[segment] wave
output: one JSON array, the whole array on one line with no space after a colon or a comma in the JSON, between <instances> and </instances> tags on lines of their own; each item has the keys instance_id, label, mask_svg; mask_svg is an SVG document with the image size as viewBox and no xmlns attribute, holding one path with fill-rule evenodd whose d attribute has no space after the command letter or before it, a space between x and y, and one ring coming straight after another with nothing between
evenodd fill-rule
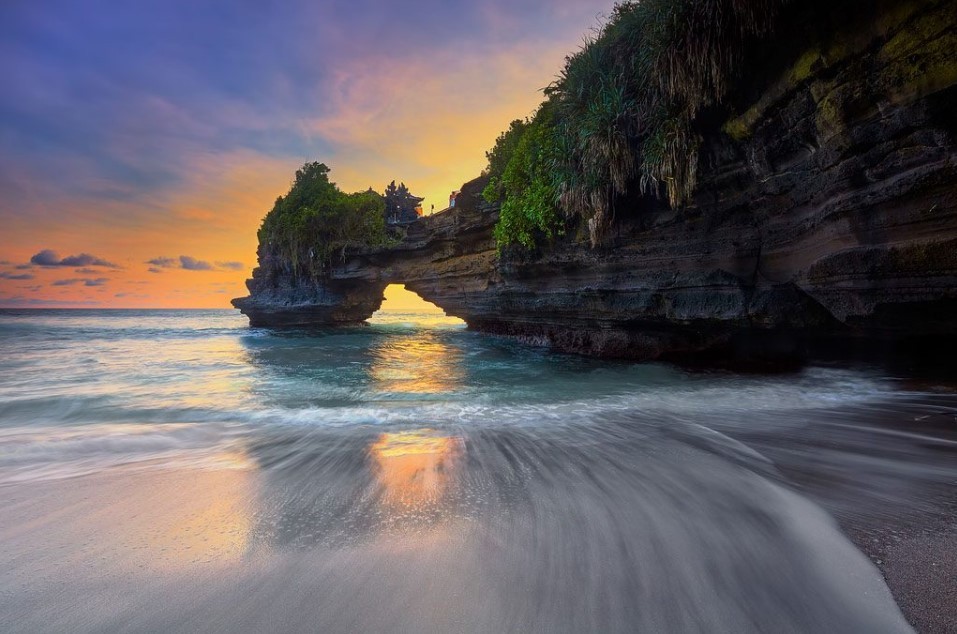
<instances>
[{"instance_id":1,"label":"wave","mask_svg":"<svg viewBox=\"0 0 957 634\"><path fill-rule=\"evenodd\" d=\"M165 468L188 466L236 467L242 463L234 457L242 455L241 431L231 425L204 423L166 423L162 424L133 423L129 424L99 424L68 428L60 427L0 428L0 482L14 482L55 479L85 475L120 466L153 464Z\"/></svg>"},{"instance_id":2,"label":"wave","mask_svg":"<svg viewBox=\"0 0 957 634\"><path fill-rule=\"evenodd\" d=\"M276 402L275 394L239 393L230 398L203 397L201 383L194 391L164 391L156 384L141 387L141 393L61 393L40 397L40 389L0 401L0 420L4 425L57 424L78 424L104 422L144 422L151 423L197 421L282 422L296 424L349 424L400 419L474 421L478 422L538 420L613 411L633 410L650 413L683 415L828 408L846 404L878 402L908 393L890 391L886 382L843 371L819 370L807 372L803 377L781 379L711 378L641 382L613 376L616 385L599 371L584 378L596 388L610 389L612 393L587 395L589 384L582 386L578 376L567 379L580 385L567 387L556 381L558 387L546 393L539 386L489 385L488 389L472 386L429 393L383 391L368 385L336 385L325 380L281 385L287 405ZM197 399L205 405L191 406L182 404Z\"/></svg>"},{"instance_id":3,"label":"wave","mask_svg":"<svg viewBox=\"0 0 957 634\"><path fill-rule=\"evenodd\" d=\"M758 425L765 429L800 424L804 417L774 415L770 412L804 411L874 403L887 398L875 383L830 389L794 389L783 384L756 383L700 387L693 384L585 399L523 400L503 401L488 394L454 400L362 400L335 405L231 407L124 407L112 394L81 398L28 399L0 406L0 479L67 477L117 466L159 461L167 464L202 463L216 464L217 456L238 451L249 438L272 434L309 434L311 430L344 431L366 429L379 433L396 429L425 428L463 433L521 428L545 437L574 429L594 429L596 421L610 416L642 425L665 426L691 434L696 444L716 449L733 447L737 456L748 454L747 448L714 430L722 427L741 428Z\"/></svg>"}]
</instances>

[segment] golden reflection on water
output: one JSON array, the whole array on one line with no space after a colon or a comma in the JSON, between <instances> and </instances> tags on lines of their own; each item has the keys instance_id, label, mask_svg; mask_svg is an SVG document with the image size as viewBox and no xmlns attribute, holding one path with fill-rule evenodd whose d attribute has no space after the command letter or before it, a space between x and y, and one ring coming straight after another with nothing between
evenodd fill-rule
<instances>
[{"instance_id":1,"label":"golden reflection on water","mask_svg":"<svg viewBox=\"0 0 957 634\"><path fill-rule=\"evenodd\" d=\"M417 333L392 336L373 350L373 360L369 370L375 388L379 391L418 394L430 394L451 392L460 388L465 380L460 349L443 343L439 334L433 331L424 331Z\"/></svg>"},{"instance_id":2,"label":"golden reflection on water","mask_svg":"<svg viewBox=\"0 0 957 634\"><path fill-rule=\"evenodd\" d=\"M461 455L462 443L460 438L440 435L429 429L392 433L382 433L368 450L374 461L377 480L383 491L383 504L394 508L420 510L439 504L448 491L457 461Z\"/></svg>"}]
</instances>

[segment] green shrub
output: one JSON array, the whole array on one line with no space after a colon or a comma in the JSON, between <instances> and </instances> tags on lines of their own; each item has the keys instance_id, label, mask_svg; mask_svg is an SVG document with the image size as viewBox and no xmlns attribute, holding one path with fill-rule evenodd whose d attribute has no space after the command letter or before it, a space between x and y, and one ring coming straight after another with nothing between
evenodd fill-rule
<instances>
[{"instance_id":1,"label":"green shrub","mask_svg":"<svg viewBox=\"0 0 957 634\"><path fill-rule=\"evenodd\" d=\"M483 191L483 196L489 203L500 203L504 200L505 194L502 179L509 161L514 154L517 146L529 124L526 120L516 119L511 122L509 128L499 135L492 149L486 152L488 163L486 171L489 177L489 182Z\"/></svg>"},{"instance_id":2,"label":"green shrub","mask_svg":"<svg viewBox=\"0 0 957 634\"><path fill-rule=\"evenodd\" d=\"M258 234L260 244L269 248L290 265L297 272L304 271L314 276L319 276L349 249L383 245L387 242L383 197L372 190L350 194L343 193L328 177L330 170L325 164L314 162L305 164L296 174L296 178L287 194L278 198L273 208L265 217Z\"/></svg>"},{"instance_id":3,"label":"green shrub","mask_svg":"<svg viewBox=\"0 0 957 634\"><path fill-rule=\"evenodd\" d=\"M560 148L554 121L554 107L546 101L529 121L514 121L507 132L503 134L490 154L490 180L482 195L492 203L501 203L500 217L495 228L495 238L500 248L515 243L531 249L542 239L550 239L561 232L562 222L558 207L557 175L559 171Z\"/></svg>"}]
</instances>

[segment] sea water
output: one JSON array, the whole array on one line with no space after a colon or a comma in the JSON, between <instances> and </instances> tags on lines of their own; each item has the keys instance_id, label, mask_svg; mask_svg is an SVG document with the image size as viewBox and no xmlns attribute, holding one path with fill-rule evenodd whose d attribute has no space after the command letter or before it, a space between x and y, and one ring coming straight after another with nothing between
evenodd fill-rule
<instances>
[{"instance_id":1,"label":"sea water","mask_svg":"<svg viewBox=\"0 0 957 634\"><path fill-rule=\"evenodd\" d=\"M768 376L689 371L665 364L616 363L569 356L469 331L460 322L430 314L379 313L366 325L337 330L252 328L234 311L5 311L0 311L0 536L0 628L4 631L189 631L892 632L909 631L877 569L843 534L834 518L877 517L911 501L916 487L953 481L955 470L934 457L920 432L890 423L954 414L953 396L911 385L876 368L812 366L795 373Z\"/></svg>"}]
</instances>

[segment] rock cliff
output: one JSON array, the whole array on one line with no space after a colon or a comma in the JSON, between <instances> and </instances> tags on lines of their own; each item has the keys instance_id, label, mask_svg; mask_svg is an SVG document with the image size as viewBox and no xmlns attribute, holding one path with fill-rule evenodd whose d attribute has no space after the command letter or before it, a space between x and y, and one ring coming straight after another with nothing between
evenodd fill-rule
<instances>
[{"instance_id":1,"label":"rock cliff","mask_svg":"<svg viewBox=\"0 0 957 634\"><path fill-rule=\"evenodd\" d=\"M833 22L812 42L798 23L786 40L774 43L730 108L714 113L713 132L705 135L694 202L677 211L647 198L618 201L617 233L602 247L593 249L572 232L538 253L498 254L492 234L498 211L481 201L482 179L464 184L458 207L411 224L397 247L350 253L322 279L296 275L262 245L247 297L233 301L254 325L333 324L362 321L379 307L386 284L400 283L481 331L517 336L568 351L602 356L648 358L731 354L747 358L791 356L811 341L903 341L918 337L953 337L957 331L957 1L928 1L852 4L830 16ZM791 20L809 19L806 9L794 8Z\"/></svg>"}]
</instances>

